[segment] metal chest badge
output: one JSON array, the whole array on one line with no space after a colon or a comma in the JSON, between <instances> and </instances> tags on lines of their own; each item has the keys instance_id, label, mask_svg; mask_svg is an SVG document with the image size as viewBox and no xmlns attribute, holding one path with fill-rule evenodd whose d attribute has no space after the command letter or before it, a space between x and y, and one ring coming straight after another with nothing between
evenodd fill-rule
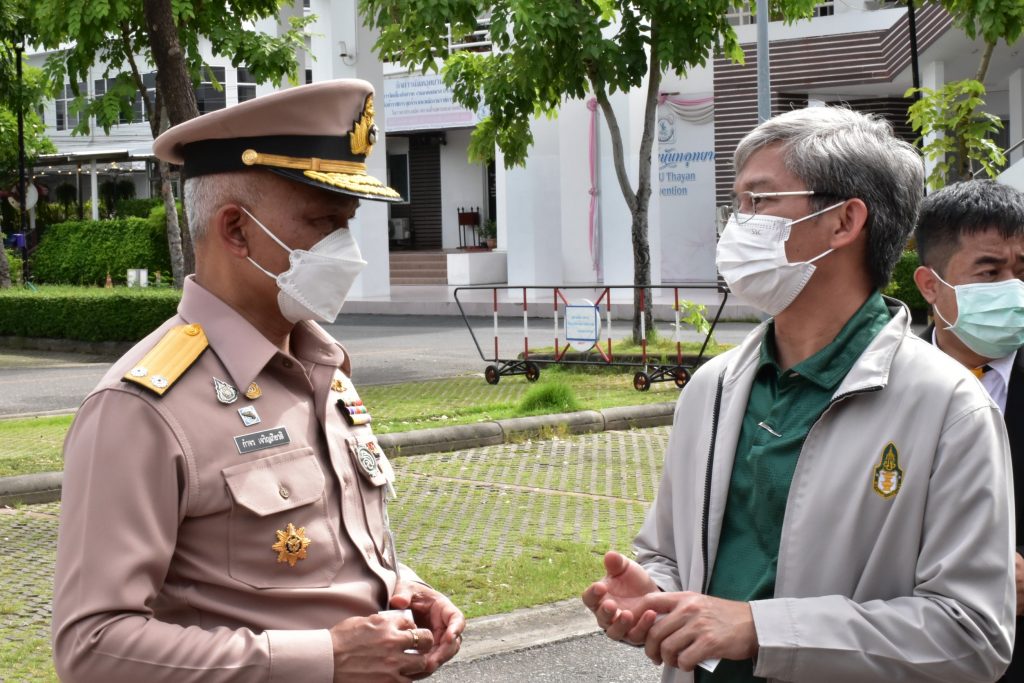
<instances>
[{"instance_id":1,"label":"metal chest badge","mask_svg":"<svg viewBox=\"0 0 1024 683\"><path fill-rule=\"evenodd\" d=\"M339 410L349 424L353 426L360 426L372 423L372 417L348 378L339 372L331 381L331 393L339 395L336 402Z\"/></svg>"},{"instance_id":2,"label":"metal chest badge","mask_svg":"<svg viewBox=\"0 0 1024 683\"><path fill-rule=\"evenodd\" d=\"M372 485L376 487L384 486L388 482L387 475L381 464L383 454L375 439L365 440L351 438L347 441L352 458L360 474Z\"/></svg>"},{"instance_id":3,"label":"metal chest badge","mask_svg":"<svg viewBox=\"0 0 1024 683\"><path fill-rule=\"evenodd\" d=\"M298 560L303 560L307 558L307 548L313 542L305 534L305 527L296 528L293 523L288 523L286 530L276 530L277 542L270 548L278 554L277 563L287 562L293 568Z\"/></svg>"},{"instance_id":4,"label":"metal chest badge","mask_svg":"<svg viewBox=\"0 0 1024 683\"><path fill-rule=\"evenodd\" d=\"M889 499L895 496L900 489L903 481L903 471L899 466L897 449L893 442L889 442L883 450L879 464L874 468L873 479L873 490L885 499Z\"/></svg>"},{"instance_id":5,"label":"metal chest badge","mask_svg":"<svg viewBox=\"0 0 1024 683\"><path fill-rule=\"evenodd\" d=\"M235 387L220 379L213 377L213 381L217 400L224 404L230 404L235 402L238 398L238 392Z\"/></svg>"}]
</instances>

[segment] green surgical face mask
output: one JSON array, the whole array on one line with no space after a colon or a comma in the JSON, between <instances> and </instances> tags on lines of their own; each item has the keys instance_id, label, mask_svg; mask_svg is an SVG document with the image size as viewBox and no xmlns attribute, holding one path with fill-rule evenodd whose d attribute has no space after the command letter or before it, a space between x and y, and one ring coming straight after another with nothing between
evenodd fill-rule
<instances>
[{"instance_id":1,"label":"green surgical face mask","mask_svg":"<svg viewBox=\"0 0 1024 683\"><path fill-rule=\"evenodd\" d=\"M958 338L972 351L985 358L995 359L1004 357L1024 346L1024 282L1018 279L989 283L972 283L953 286L946 282L932 270L941 283L955 290L958 313L955 323L950 323L935 306L935 313Z\"/></svg>"}]
</instances>

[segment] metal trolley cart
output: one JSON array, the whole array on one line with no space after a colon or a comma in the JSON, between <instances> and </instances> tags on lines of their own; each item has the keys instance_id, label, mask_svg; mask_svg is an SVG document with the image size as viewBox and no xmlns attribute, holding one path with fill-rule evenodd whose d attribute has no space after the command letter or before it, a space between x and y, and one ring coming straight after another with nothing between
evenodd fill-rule
<instances>
[{"instance_id":1,"label":"metal trolley cart","mask_svg":"<svg viewBox=\"0 0 1024 683\"><path fill-rule=\"evenodd\" d=\"M612 349L613 291L629 291L629 304L614 304L615 308L627 308L632 326L632 303L637 286L524 286L490 285L459 287L454 290L455 301L482 360L488 363L483 375L489 384L497 384L502 376L523 375L532 383L540 378L542 364L628 367L639 368L633 376L633 387L639 391L647 391L654 382L674 381L680 389L689 381L692 371L703 362L705 352L728 299L729 290L721 281L713 283L688 283L684 285L652 285L643 289L672 291L675 325L675 363L651 363L647 351L647 333L645 316L641 315L641 360L615 360ZM683 362L679 289L715 289L722 297L696 359L689 363ZM528 292L551 292L553 325L554 355L549 358L531 357L529 345L529 307ZM521 291L522 315L522 356L513 358L502 358L499 346L499 291ZM489 291L491 295L493 324L493 357L486 356L467 315L459 294L468 291ZM568 296L581 291L600 293L596 300L571 303ZM596 349L599 357L585 358L571 358L566 355L572 347L578 350ZM642 313L646 296L639 301Z\"/></svg>"}]
</instances>

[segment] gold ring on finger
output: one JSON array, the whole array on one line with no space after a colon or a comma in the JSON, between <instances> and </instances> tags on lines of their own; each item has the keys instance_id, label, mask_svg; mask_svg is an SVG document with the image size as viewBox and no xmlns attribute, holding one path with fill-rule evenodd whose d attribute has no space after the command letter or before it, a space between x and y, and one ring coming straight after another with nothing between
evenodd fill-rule
<instances>
[{"instance_id":1,"label":"gold ring on finger","mask_svg":"<svg viewBox=\"0 0 1024 683\"><path fill-rule=\"evenodd\" d=\"M416 629L409 629L412 636L412 648L418 650L418 646L420 638L419 634L417 633Z\"/></svg>"}]
</instances>

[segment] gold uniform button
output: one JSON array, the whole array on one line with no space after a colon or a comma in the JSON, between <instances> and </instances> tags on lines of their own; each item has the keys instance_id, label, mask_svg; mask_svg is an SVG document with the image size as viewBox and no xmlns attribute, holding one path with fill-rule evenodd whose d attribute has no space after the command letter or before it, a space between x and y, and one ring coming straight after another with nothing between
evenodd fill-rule
<instances>
[{"instance_id":1,"label":"gold uniform button","mask_svg":"<svg viewBox=\"0 0 1024 683\"><path fill-rule=\"evenodd\" d=\"M281 485L279 489L279 495L284 499L288 499L290 496L290 492L286 486Z\"/></svg>"},{"instance_id":2,"label":"gold uniform button","mask_svg":"<svg viewBox=\"0 0 1024 683\"><path fill-rule=\"evenodd\" d=\"M190 324L184 328L184 333L189 336L197 336L201 331L200 325L194 324Z\"/></svg>"}]
</instances>

